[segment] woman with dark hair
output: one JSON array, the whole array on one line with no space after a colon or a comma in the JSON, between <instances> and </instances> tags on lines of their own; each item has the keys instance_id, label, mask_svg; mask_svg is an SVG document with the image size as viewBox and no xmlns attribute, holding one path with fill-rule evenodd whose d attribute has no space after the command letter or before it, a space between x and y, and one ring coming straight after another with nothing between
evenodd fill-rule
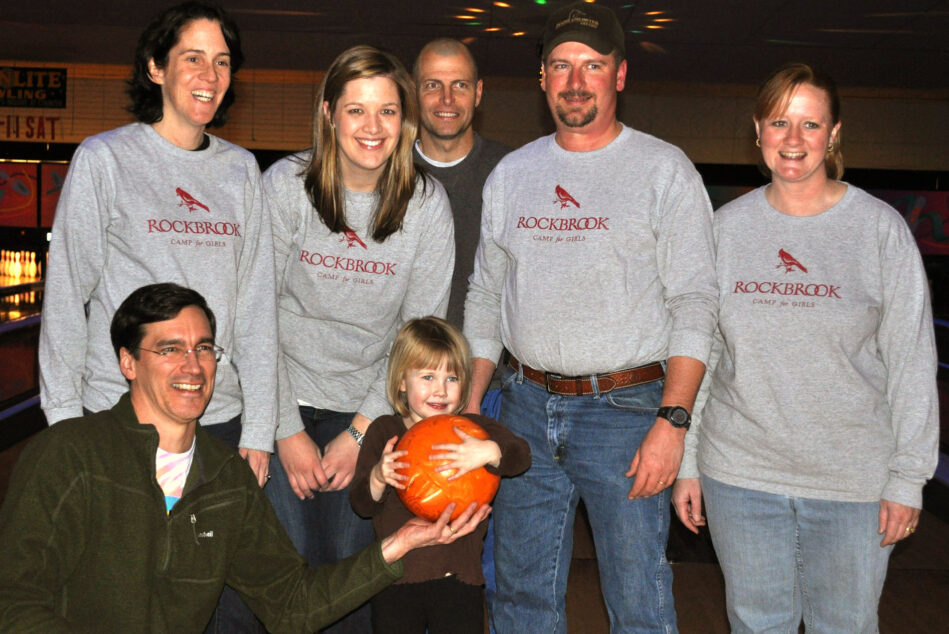
<instances>
[{"instance_id":1,"label":"woman with dark hair","mask_svg":"<svg viewBox=\"0 0 949 634\"><path fill-rule=\"evenodd\" d=\"M254 157L248 151L206 133L206 128L223 123L225 111L233 99L232 77L243 61L239 33L230 18L219 8L195 1L166 9L148 25L139 40L129 92L137 122L85 139L73 155L52 230L39 348L42 405L49 423L111 408L129 388L112 355L108 326L119 303L137 287L158 282L174 282L203 294L218 318L218 343L229 352L216 368L216 390L200 421L206 430L239 450L263 486L267 479L276 426L276 308L271 227L263 206L259 171Z\"/></svg>"},{"instance_id":2,"label":"woman with dark hair","mask_svg":"<svg viewBox=\"0 0 949 634\"><path fill-rule=\"evenodd\" d=\"M275 477L266 490L297 548L314 564L336 561L360 549L374 538L372 524L354 513L349 502L349 489L361 440L372 420L391 412L385 389L386 354L398 330L408 319L432 314L445 315L454 260L453 226L447 195L439 184L419 173L413 163L412 148L419 120L413 80L393 55L364 45L343 52L328 69L315 104L313 149L278 162L264 174L264 193L272 218L278 277L280 424L277 433L278 460L271 460ZM370 632L368 613L365 608L339 623L332 631Z\"/></svg>"},{"instance_id":3,"label":"woman with dark hair","mask_svg":"<svg viewBox=\"0 0 949 634\"><path fill-rule=\"evenodd\" d=\"M938 435L935 345L927 279L915 241L904 219L891 207L842 180L840 101L832 79L805 64L791 64L775 72L759 89L753 124L771 182L720 208L714 219L720 299L719 331L706 384L707 401L692 435L672 497L678 517L694 533L705 523L700 507L704 495L711 536L725 577L727 611L733 632L796 632L802 619L808 632L876 632L878 604L893 544L913 534L919 521L923 486L936 467Z\"/></svg>"},{"instance_id":4,"label":"woman with dark hair","mask_svg":"<svg viewBox=\"0 0 949 634\"><path fill-rule=\"evenodd\" d=\"M128 91L131 101L128 110L142 123L153 124L162 120L167 109L162 85L156 82L156 72L168 68L170 52L179 43L182 34L193 21L205 20L216 24L224 43L227 54L226 67L231 78L240 70L244 60L239 32L233 20L219 7L199 2L187 2L165 11L154 19L140 37L135 53L132 76L128 82ZM233 87L229 80L220 92L220 97L214 101L215 108L210 119L202 126L209 128L222 126L226 121L226 112L235 100Z\"/></svg>"}]
</instances>

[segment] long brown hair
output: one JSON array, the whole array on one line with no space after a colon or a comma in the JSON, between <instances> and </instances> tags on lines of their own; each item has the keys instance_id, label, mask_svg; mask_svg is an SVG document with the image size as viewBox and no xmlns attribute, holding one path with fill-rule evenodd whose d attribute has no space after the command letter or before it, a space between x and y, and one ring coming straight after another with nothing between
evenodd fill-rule
<instances>
[{"instance_id":1,"label":"long brown hair","mask_svg":"<svg viewBox=\"0 0 949 634\"><path fill-rule=\"evenodd\" d=\"M832 78L825 73L805 63L789 63L772 73L759 88L753 113L755 121L761 121L771 116L782 113L786 110L795 91L801 84L809 84L825 92L830 103L832 127L840 121L840 102L836 85ZM825 153L824 167L828 178L838 180L844 172L840 130L831 139L830 146ZM769 177L770 173L765 167L762 171Z\"/></svg>"},{"instance_id":2,"label":"long brown hair","mask_svg":"<svg viewBox=\"0 0 949 634\"><path fill-rule=\"evenodd\" d=\"M390 53L368 46L356 46L345 51L333 61L321 85L314 108L313 141L313 152L303 171L305 175L304 186L308 196L325 225L335 234L349 230L344 208L343 193L339 162L339 147L332 124L332 115L348 82L361 78L387 77L396 84L401 102L402 120L399 140L378 181L377 190L379 201L370 229L372 239L380 243L401 228L408 204L415 192L417 171L413 161L413 144L418 130L419 112L414 82L402 63ZM324 112L323 103L328 103L328 112Z\"/></svg>"}]
</instances>

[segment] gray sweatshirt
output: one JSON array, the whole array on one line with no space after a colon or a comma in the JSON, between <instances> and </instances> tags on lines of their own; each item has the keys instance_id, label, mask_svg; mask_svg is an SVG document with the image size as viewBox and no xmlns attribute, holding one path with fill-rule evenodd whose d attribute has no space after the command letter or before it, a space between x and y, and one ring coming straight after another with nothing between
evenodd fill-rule
<instances>
[{"instance_id":1,"label":"gray sweatshirt","mask_svg":"<svg viewBox=\"0 0 949 634\"><path fill-rule=\"evenodd\" d=\"M503 158L485 184L481 236L466 303L465 330L474 356L497 361L503 345L528 366L569 376L614 371L680 355L706 361L715 324L717 301L711 228L711 207L701 179L685 155L674 146L624 126L618 137L605 147L591 152L570 152L558 146L553 135L538 139Z\"/></svg>"},{"instance_id":2,"label":"gray sweatshirt","mask_svg":"<svg viewBox=\"0 0 949 634\"><path fill-rule=\"evenodd\" d=\"M309 156L298 155L278 161L263 175L264 194L271 213L279 283L278 309L280 332L280 424L276 438L285 438L304 429L297 408L300 401L327 410L359 413L372 420L392 411L385 393L386 357L395 335L405 320L428 315L445 316L454 261L453 225L447 196L441 185L429 178L424 187L420 178L404 219L403 228L378 244L366 231L376 210L377 194L346 191L344 203L347 221L352 231L340 234L331 233L316 213L305 192L300 172Z\"/></svg>"},{"instance_id":3,"label":"gray sweatshirt","mask_svg":"<svg viewBox=\"0 0 949 634\"><path fill-rule=\"evenodd\" d=\"M783 495L855 502L892 501L919 508L923 483L933 474L937 460L938 414L934 336L926 275L912 233L895 209L851 185L839 203L814 217L796 217L780 213L768 204L762 187L721 208L715 215L718 278L721 290L720 334L722 355L713 369L709 398L698 428L698 471L727 484ZM680 475L691 475L688 455Z\"/></svg>"},{"instance_id":4,"label":"gray sweatshirt","mask_svg":"<svg viewBox=\"0 0 949 634\"><path fill-rule=\"evenodd\" d=\"M251 153L211 135L209 148L191 152L172 145L146 124L133 124L85 139L74 154L57 209L52 235L39 345L41 402L49 423L82 415L82 408L99 411L111 408L128 388L110 343L109 328L114 311L133 290L150 283L173 282L195 289L205 297L217 320L216 342L224 348L227 356L218 364L213 398L201 419L203 426L227 421L243 412L242 447L272 451L276 422L276 362L277 344L273 256L270 223L264 214L258 168Z\"/></svg>"}]
</instances>

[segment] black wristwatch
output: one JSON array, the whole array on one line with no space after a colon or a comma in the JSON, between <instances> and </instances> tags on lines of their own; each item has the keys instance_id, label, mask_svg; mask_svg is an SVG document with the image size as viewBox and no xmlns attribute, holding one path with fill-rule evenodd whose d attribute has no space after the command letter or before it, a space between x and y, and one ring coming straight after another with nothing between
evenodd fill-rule
<instances>
[{"instance_id":1,"label":"black wristwatch","mask_svg":"<svg viewBox=\"0 0 949 634\"><path fill-rule=\"evenodd\" d=\"M666 418L673 427L685 429L689 429L691 424L691 417L689 413L685 408L678 406L666 406L658 408L657 417Z\"/></svg>"}]
</instances>

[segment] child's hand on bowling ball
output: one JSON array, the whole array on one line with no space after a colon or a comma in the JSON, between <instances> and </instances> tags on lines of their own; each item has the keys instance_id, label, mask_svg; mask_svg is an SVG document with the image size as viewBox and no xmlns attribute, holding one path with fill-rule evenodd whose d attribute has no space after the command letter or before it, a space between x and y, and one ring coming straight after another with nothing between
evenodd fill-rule
<instances>
[{"instance_id":1,"label":"child's hand on bowling ball","mask_svg":"<svg viewBox=\"0 0 949 634\"><path fill-rule=\"evenodd\" d=\"M397 489L405 489L404 481L408 480L408 476L401 474L396 470L410 467L409 463L399 461L407 452L403 450L395 451L394 447L398 440L398 436L393 436L386 444L380 460L373 468L371 475L374 480L381 486L389 485Z\"/></svg>"},{"instance_id":2,"label":"child's hand on bowling ball","mask_svg":"<svg viewBox=\"0 0 949 634\"><path fill-rule=\"evenodd\" d=\"M454 471L451 475L447 476L447 480L454 480L471 471L487 465L497 468L500 464L501 450L497 443L489 439L478 439L455 426L454 431L462 441L457 443L432 444L432 450L439 453L430 454L429 459L433 461L448 461L444 464L439 466L434 469L439 472Z\"/></svg>"}]
</instances>

